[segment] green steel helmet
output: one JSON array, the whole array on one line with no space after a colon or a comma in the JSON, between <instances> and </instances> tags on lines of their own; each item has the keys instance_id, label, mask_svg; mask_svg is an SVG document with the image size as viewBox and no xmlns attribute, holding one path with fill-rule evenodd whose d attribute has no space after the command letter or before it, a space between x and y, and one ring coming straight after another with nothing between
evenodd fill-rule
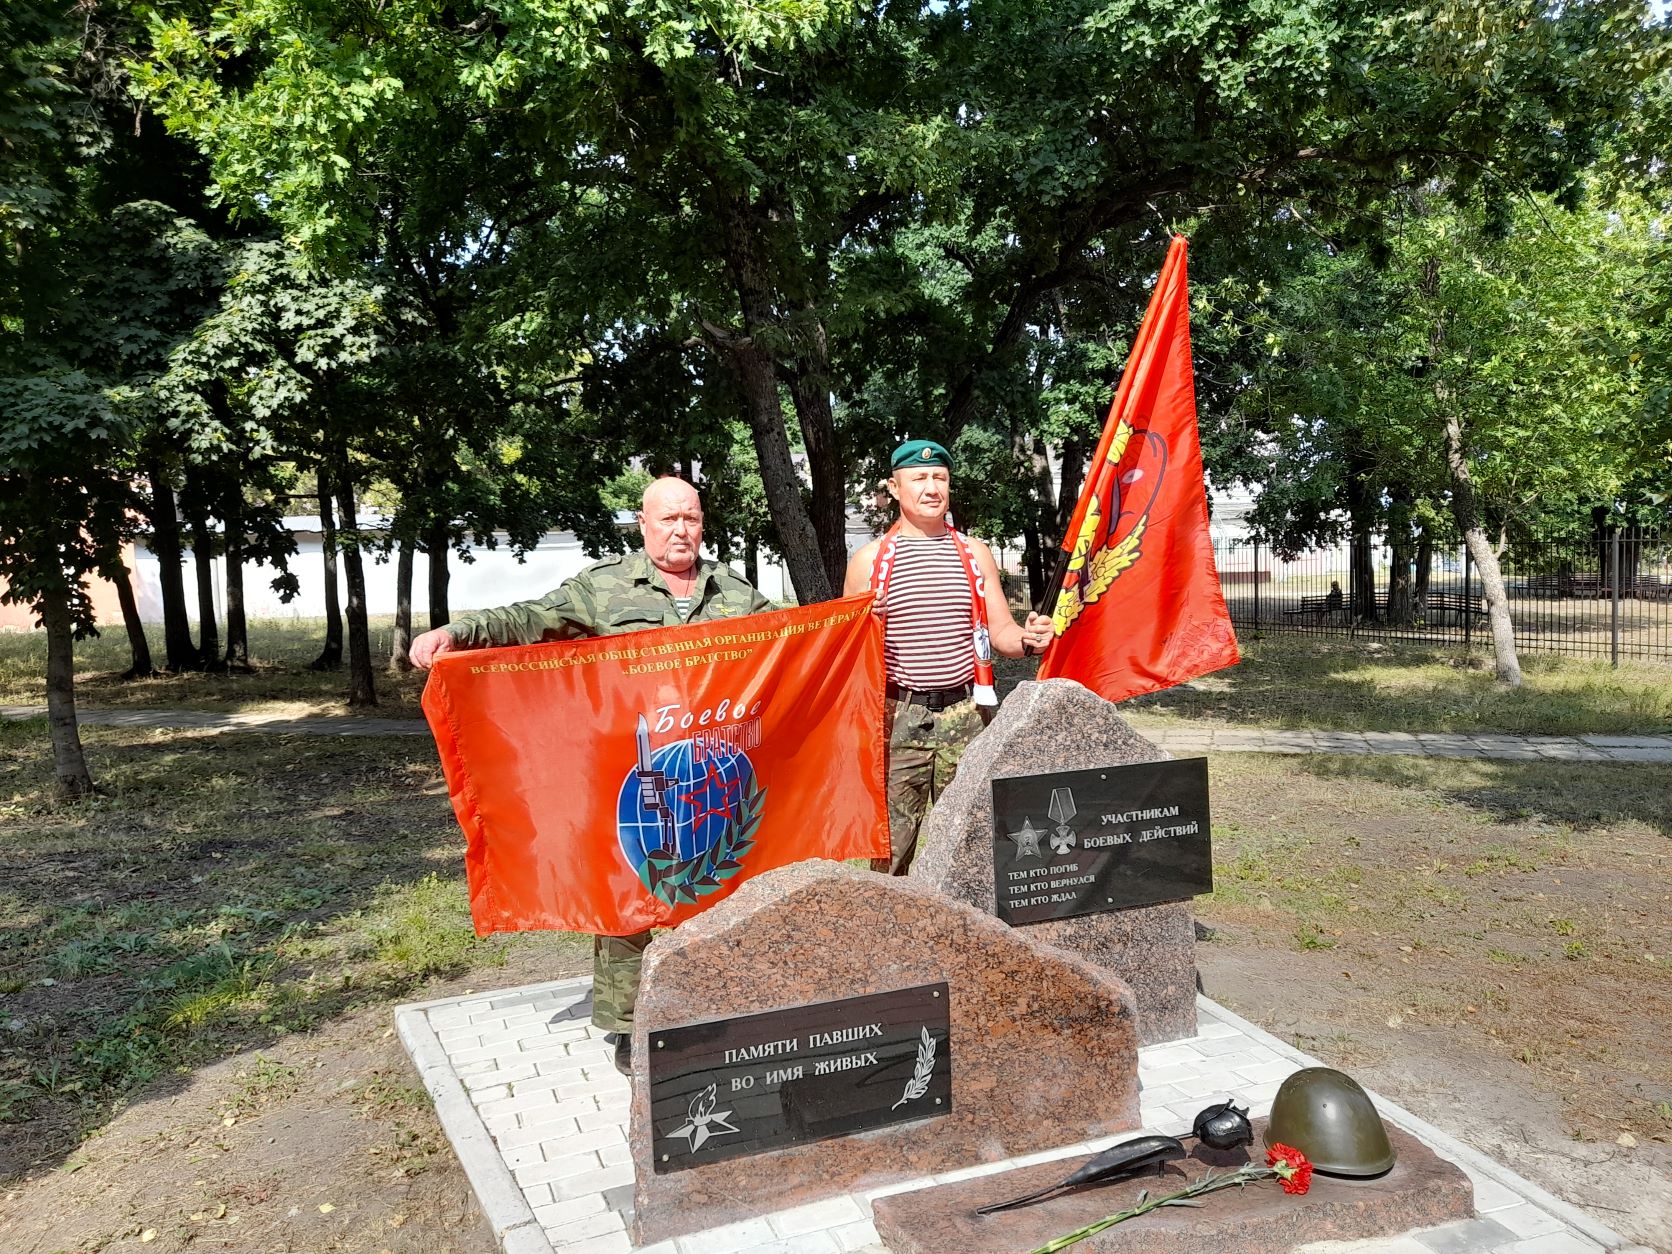
<instances>
[{"instance_id":1,"label":"green steel helmet","mask_svg":"<svg viewBox=\"0 0 1672 1254\"><path fill-rule=\"evenodd\" d=\"M1294 1072L1282 1084L1274 1100L1265 1134L1266 1145L1283 1143L1301 1150L1318 1171L1339 1176L1366 1177L1383 1174L1394 1165L1395 1153L1381 1119L1370 1097L1355 1079L1333 1068L1313 1067Z\"/></svg>"}]
</instances>

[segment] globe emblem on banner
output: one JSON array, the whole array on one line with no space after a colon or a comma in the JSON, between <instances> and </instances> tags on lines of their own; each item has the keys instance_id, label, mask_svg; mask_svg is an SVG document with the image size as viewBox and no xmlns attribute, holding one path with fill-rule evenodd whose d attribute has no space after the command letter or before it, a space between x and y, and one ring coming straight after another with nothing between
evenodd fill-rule
<instances>
[{"instance_id":1,"label":"globe emblem on banner","mask_svg":"<svg viewBox=\"0 0 1672 1254\"><path fill-rule=\"evenodd\" d=\"M753 764L744 752L721 745L709 745L699 754L693 740L683 740L662 746L651 754L651 771L631 768L623 779L617 801L618 840L626 858L652 893L670 903L693 900L716 890L741 868L741 859L752 847L765 793L758 785Z\"/></svg>"}]
</instances>

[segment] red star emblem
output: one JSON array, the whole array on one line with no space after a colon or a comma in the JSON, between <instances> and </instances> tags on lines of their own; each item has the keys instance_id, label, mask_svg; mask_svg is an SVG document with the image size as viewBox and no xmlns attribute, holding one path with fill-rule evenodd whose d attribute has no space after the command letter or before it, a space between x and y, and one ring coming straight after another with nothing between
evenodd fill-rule
<instances>
[{"instance_id":1,"label":"red star emblem","mask_svg":"<svg viewBox=\"0 0 1672 1254\"><path fill-rule=\"evenodd\" d=\"M708 817L731 818L734 810L735 796L741 790L741 780L735 778L727 779L722 776L714 759L710 758L705 762L705 778L691 791L682 795L681 800L695 811L692 820L693 828L699 827ZM722 801L717 808L710 808L704 802L717 790Z\"/></svg>"}]
</instances>

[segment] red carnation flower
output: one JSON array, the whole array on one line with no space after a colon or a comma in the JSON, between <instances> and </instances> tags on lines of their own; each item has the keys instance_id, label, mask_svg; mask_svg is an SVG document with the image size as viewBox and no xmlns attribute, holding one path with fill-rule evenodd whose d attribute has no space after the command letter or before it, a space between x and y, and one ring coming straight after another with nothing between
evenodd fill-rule
<instances>
[{"instance_id":1,"label":"red carnation flower","mask_svg":"<svg viewBox=\"0 0 1672 1254\"><path fill-rule=\"evenodd\" d=\"M1174 1193L1164 1196L1155 1196L1145 1191L1133 1206L1051 1240L1034 1250L1032 1254L1053 1254L1119 1223L1168 1205L1195 1204L1189 1199L1234 1186L1241 1188L1249 1184L1274 1178L1279 1179L1286 1194L1300 1195L1308 1191L1314 1167L1301 1151L1289 1145L1278 1143L1269 1148L1265 1168L1248 1162L1230 1172L1221 1174L1210 1170L1207 1174Z\"/></svg>"},{"instance_id":2,"label":"red carnation flower","mask_svg":"<svg viewBox=\"0 0 1672 1254\"><path fill-rule=\"evenodd\" d=\"M1283 1190L1286 1194L1299 1195L1308 1192L1314 1168L1302 1152L1294 1147L1279 1142L1270 1146L1267 1153L1267 1165L1273 1169L1281 1180Z\"/></svg>"}]
</instances>

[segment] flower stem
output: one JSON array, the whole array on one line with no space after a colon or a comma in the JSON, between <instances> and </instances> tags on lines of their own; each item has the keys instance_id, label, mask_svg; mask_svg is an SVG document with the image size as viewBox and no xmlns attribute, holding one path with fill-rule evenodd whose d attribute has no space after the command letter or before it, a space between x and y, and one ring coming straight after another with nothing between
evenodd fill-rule
<instances>
[{"instance_id":1,"label":"flower stem","mask_svg":"<svg viewBox=\"0 0 1672 1254\"><path fill-rule=\"evenodd\" d=\"M1227 1174L1215 1175L1211 1171L1199 1180L1172 1194L1161 1197L1151 1197L1147 1190L1141 1193L1136 1204L1129 1209L1103 1218L1074 1231L1055 1238L1034 1250L1031 1254L1052 1254L1123 1221L1168 1205L1192 1205L1191 1199L1221 1189L1233 1186L1243 1186L1266 1179L1276 1178L1280 1173L1270 1168L1247 1164Z\"/></svg>"}]
</instances>

